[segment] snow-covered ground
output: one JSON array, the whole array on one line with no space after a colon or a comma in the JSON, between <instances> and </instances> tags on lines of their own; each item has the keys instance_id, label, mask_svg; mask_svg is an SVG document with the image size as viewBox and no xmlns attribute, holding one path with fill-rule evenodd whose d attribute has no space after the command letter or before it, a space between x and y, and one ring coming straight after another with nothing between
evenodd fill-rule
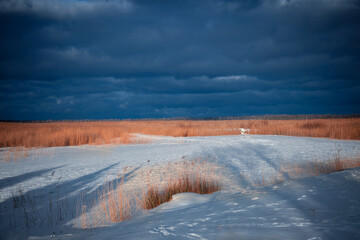
<instances>
[{"instance_id":1,"label":"snow-covered ground","mask_svg":"<svg viewBox=\"0 0 360 240\"><path fill-rule=\"evenodd\" d=\"M345 141L315 138L249 135L181 138L136 135L140 142L151 140L151 144L98 146L63 147L29 150L26 157L8 162L9 155L4 148L0 153L0 233L2 239L14 238L47 239L157 239L161 238L182 239L360 239L360 168L322 176L295 180L281 179L282 183L260 187L264 183L274 182L274 176L280 176L279 171L282 166L307 164L317 161L325 161L338 157L360 157L360 141ZM174 200L145 213L139 211L131 220L100 228L83 230L76 223L77 214L75 210L79 208L79 197L91 199L101 187L124 176L124 181L135 188L144 185L144 174L150 170L157 173L160 180L169 162L177 162L191 159L199 157L217 166L216 170L222 177L223 190L214 194L201 196L187 193L177 195Z\"/></svg>"}]
</instances>

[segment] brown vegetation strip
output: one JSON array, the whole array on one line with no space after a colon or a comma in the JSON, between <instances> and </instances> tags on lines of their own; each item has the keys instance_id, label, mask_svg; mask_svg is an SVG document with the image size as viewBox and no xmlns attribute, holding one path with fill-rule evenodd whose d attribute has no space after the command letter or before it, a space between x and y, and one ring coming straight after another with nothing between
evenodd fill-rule
<instances>
[{"instance_id":1,"label":"brown vegetation strip","mask_svg":"<svg viewBox=\"0 0 360 240\"><path fill-rule=\"evenodd\" d=\"M91 144L131 143L130 134L135 133L180 137L195 136L233 135L240 134L240 128L250 129L250 134L281 135L311 137L320 137L338 139L347 139L360 140L360 118L353 118L351 119L323 119L301 120L233 120L211 121L112 121L86 122L63 122L41 123L12 123L4 122L0 123L0 147L16 147L20 146L29 147L44 147L67 146Z\"/></svg>"}]
</instances>

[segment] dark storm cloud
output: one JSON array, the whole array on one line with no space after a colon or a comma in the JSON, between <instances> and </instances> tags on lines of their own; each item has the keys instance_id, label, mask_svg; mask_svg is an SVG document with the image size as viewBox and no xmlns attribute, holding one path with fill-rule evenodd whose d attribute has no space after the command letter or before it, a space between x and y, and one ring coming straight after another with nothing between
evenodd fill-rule
<instances>
[{"instance_id":1,"label":"dark storm cloud","mask_svg":"<svg viewBox=\"0 0 360 240\"><path fill-rule=\"evenodd\" d=\"M360 3L354 0L334 1L281 0L273 1L219 1L211 0L189 1L150 1L112 0L108 1L46 0L0 0L0 112L0 119L86 118L168 117L177 116L205 116L286 113L354 113L360 109L359 91L360 65L360 31Z\"/></svg>"}]
</instances>

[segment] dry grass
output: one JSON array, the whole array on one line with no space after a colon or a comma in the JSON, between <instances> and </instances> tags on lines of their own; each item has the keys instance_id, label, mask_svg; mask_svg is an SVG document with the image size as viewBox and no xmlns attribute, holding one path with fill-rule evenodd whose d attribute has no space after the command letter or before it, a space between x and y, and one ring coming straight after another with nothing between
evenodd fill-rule
<instances>
[{"instance_id":1,"label":"dry grass","mask_svg":"<svg viewBox=\"0 0 360 240\"><path fill-rule=\"evenodd\" d=\"M29 148L19 147L13 147L5 150L4 153L1 158L3 162L16 162L25 159L33 159L31 160L37 159L37 158L46 156L50 158L54 157L54 149L48 148L36 149L36 151L31 151L33 150Z\"/></svg>"},{"instance_id":2,"label":"dry grass","mask_svg":"<svg viewBox=\"0 0 360 240\"><path fill-rule=\"evenodd\" d=\"M59 226L66 223L75 217L75 213L67 194L63 196L61 192L57 190L46 195L42 194L39 195L31 191L25 191L19 184L15 189L11 190L11 197L3 202L0 207L0 220L3 226L1 234L4 239L27 239L29 236L29 232L33 232L33 230L44 229L55 229ZM19 235L12 235L12 233L19 233ZM21 234L25 232L26 230L26 235Z\"/></svg>"},{"instance_id":3,"label":"dry grass","mask_svg":"<svg viewBox=\"0 0 360 240\"><path fill-rule=\"evenodd\" d=\"M199 136L234 135L242 133L240 128L250 129L250 134L279 135L332 138L337 139L349 139L360 140L360 118L354 118L352 119L327 119L305 120L234 120L212 121L137 121L69 122L37 123L0 123L0 147L45 147L68 146L88 144L103 144L122 143L124 144L132 142L131 133L139 133L153 135L158 135L180 137Z\"/></svg>"},{"instance_id":4,"label":"dry grass","mask_svg":"<svg viewBox=\"0 0 360 240\"><path fill-rule=\"evenodd\" d=\"M143 196L142 201L142 205L144 209L151 209L156 207L166 202L171 201L173 195L180 193L189 192L201 194L210 194L220 190L221 188L219 181L215 175L214 169L208 167L206 162L200 160L194 159L196 160L183 162L182 167L178 171L177 176L170 177L166 180L164 186L160 186L156 183L150 183L147 188L147 190Z\"/></svg>"},{"instance_id":5,"label":"dry grass","mask_svg":"<svg viewBox=\"0 0 360 240\"><path fill-rule=\"evenodd\" d=\"M360 118L355 118L353 119L323 119L301 120L262 120L251 122L246 127L251 129L251 134L276 135L298 136L307 137L318 137L349 140L360 140Z\"/></svg>"},{"instance_id":6,"label":"dry grass","mask_svg":"<svg viewBox=\"0 0 360 240\"><path fill-rule=\"evenodd\" d=\"M0 147L16 147L20 146L27 147L45 147L68 146L91 144L127 143L129 142L128 130L125 125L117 122L58 122L54 123L0 123Z\"/></svg>"},{"instance_id":7,"label":"dry grass","mask_svg":"<svg viewBox=\"0 0 360 240\"><path fill-rule=\"evenodd\" d=\"M113 181L99 190L93 199L86 199L80 198L77 209L80 223L80 227L84 229L88 228L92 228L101 226L105 226L106 224L119 222L121 221L128 220L132 215L136 207L134 199L134 194L124 190L123 177L120 181Z\"/></svg>"},{"instance_id":8,"label":"dry grass","mask_svg":"<svg viewBox=\"0 0 360 240\"><path fill-rule=\"evenodd\" d=\"M317 176L341 171L354 168L360 167L360 157L356 158L340 158L339 156L333 159L329 159L328 161L315 161L310 163L304 164L291 164L283 165L278 169L277 174L271 177L265 177L263 174L262 182L254 185L257 187L259 187L271 185L283 182L287 180L294 179L309 177Z\"/></svg>"},{"instance_id":9,"label":"dry grass","mask_svg":"<svg viewBox=\"0 0 360 240\"><path fill-rule=\"evenodd\" d=\"M5 158L3 160L4 162L8 162L12 161L16 162L17 160L29 157L29 153L28 149L21 147L13 147L15 148L11 148L7 151L6 152Z\"/></svg>"},{"instance_id":10,"label":"dry grass","mask_svg":"<svg viewBox=\"0 0 360 240\"><path fill-rule=\"evenodd\" d=\"M90 199L81 195L78 200L77 213L77 221L76 225L83 229L104 226L108 224L127 220L140 209L148 210L170 200L173 195L182 192L192 192L202 194L208 194L220 190L219 178L215 176L215 170L214 165L208 163L199 158L191 160L172 163L169 162L166 166L162 166L161 171L165 169L165 173L151 170L150 168L142 178L135 181L140 181L142 186L137 188L136 183L125 181L123 177L118 181L111 181L95 194L90 195ZM126 175L124 170L122 176Z\"/></svg>"},{"instance_id":11,"label":"dry grass","mask_svg":"<svg viewBox=\"0 0 360 240\"><path fill-rule=\"evenodd\" d=\"M282 166L282 172L285 173L288 177L293 178L313 176L317 176L330 173L337 172L353 168L360 167L360 158L351 159L345 158L336 157L336 158L324 162L320 162L316 161L312 163L300 165L296 165L291 167Z\"/></svg>"}]
</instances>

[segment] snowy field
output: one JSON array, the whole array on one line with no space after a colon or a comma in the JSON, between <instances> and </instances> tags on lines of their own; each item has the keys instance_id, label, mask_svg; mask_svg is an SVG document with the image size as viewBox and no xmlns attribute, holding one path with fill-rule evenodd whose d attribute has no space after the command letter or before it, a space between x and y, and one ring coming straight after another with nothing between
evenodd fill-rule
<instances>
[{"instance_id":1,"label":"snowy field","mask_svg":"<svg viewBox=\"0 0 360 240\"><path fill-rule=\"evenodd\" d=\"M29 150L26 156L11 162L6 148L0 151L0 229L1 239L159 239L309 239L360 239L360 168L354 169L322 176L292 180L278 173L282 166L299 165L324 161L338 157L352 158L360 156L360 141L346 141L314 138L250 135L176 138L136 135L140 143L151 139L150 144L126 145L63 147ZM177 194L173 200L147 212L138 212L131 220L93 229L80 229L76 221L78 217L77 211L80 194L83 198L92 198L98 189L112 181L124 177L124 183L139 189L144 183L144 174L150 170L158 174L159 182L166 170L165 165L195 158L200 158L217 166L216 171L221 177L223 190L210 195L200 195L189 193Z\"/></svg>"}]
</instances>

